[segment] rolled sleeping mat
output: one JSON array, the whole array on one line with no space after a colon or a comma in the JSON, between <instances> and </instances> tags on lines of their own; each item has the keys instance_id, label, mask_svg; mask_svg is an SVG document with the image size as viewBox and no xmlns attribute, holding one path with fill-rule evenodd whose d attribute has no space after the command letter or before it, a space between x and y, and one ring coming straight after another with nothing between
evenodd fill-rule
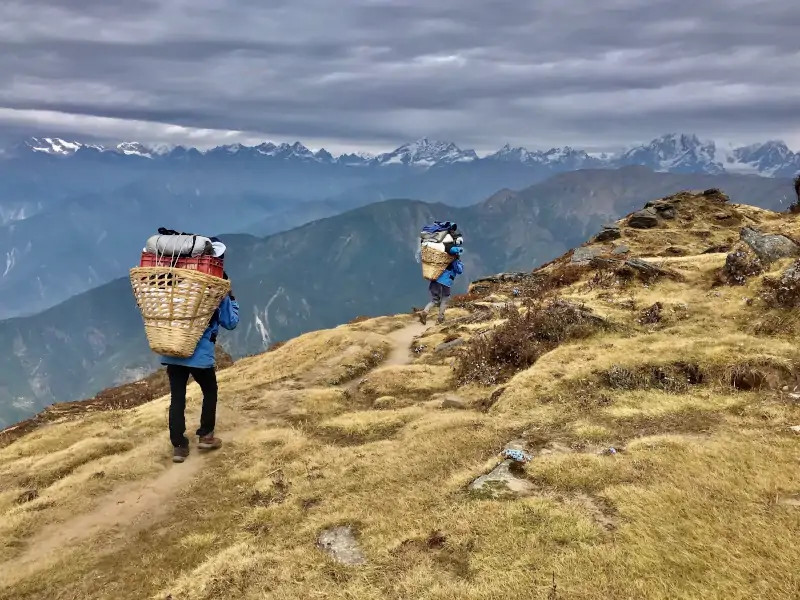
<instances>
[{"instance_id":1,"label":"rolled sleeping mat","mask_svg":"<svg viewBox=\"0 0 800 600\"><path fill-rule=\"evenodd\" d=\"M195 258L204 254L214 255L214 248L211 239L207 237L195 235L180 234L178 235L155 235L150 237L147 241L145 248L147 252L160 256L187 257Z\"/></svg>"}]
</instances>

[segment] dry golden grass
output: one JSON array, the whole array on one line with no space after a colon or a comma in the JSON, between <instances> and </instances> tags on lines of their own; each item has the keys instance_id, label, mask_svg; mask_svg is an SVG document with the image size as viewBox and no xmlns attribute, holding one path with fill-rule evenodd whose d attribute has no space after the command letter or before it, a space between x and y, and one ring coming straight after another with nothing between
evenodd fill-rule
<instances>
[{"instance_id":1,"label":"dry golden grass","mask_svg":"<svg viewBox=\"0 0 800 600\"><path fill-rule=\"evenodd\" d=\"M795 339L780 329L790 318L758 303L759 277L738 288L713 286L725 254L700 254L707 246L728 240L744 222L775 230L799 229L786 218L748 207L724 207L739 214L737 225L722 225L698 203L691 226L710 233L699 235L680 222L624 239L636 253L679 272L684 280L606 287L587 285L587 276L559 291L563 297L585 304L614 324L611 330L555 348L500 388L455 387L450 371L433 349L454 334L468 339L500 323L494 310L470 312L468 305L444 328L433 327L418 341L425 349L401 364L378 366L397 349L394 334L414 323L411 316L384 317L305 335L266 355L243 360L221 374L220 435L227 440L223 451L203 457L194 451L185 465L168 464L165 398L131 410L94 414L83 420L53 424L0 449L0 599L163 598L202 600L219 598L440 599L545 599L594 600L617 598L796 599L800 591L800 471L797 467L798 437L788 427L800 423L800 407L781 390L795 376L800 357ZM524 439L536 457L517 474L533 483L532 494L493 499L467 492L468 483L497 466L501 449L512 439ZM314 545L322 529L345 524L352 527L368 563L355 568L336 563ZM130 521L66 540L58 534L103 514L117 497ZM661 321L642 325L639 312L659 301L663 305ZM731 382L759 372L765 376L759 388L744 392ZM475 410L440 410L443 395L455 394ZM704 375L700 381L672 381L688 363ZM190 385L189 428L196 421L201 394ZM660 258L667 245L686 247L690 256ZM55 555L37 555L37 547L63 538ZM137 513L138 497L152 500ZM33 488L39 497L19 502ZM773 330L757 324L773 318Z\"/></svg>"}]
</instances>

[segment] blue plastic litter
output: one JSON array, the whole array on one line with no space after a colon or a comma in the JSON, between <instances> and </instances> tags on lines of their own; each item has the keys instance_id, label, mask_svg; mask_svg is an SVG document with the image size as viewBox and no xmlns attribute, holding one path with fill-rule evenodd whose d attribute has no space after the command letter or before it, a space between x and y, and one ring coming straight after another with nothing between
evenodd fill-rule
<instances>
[{"instance_id":1,"label":"blue plastic litter","mask_svg":"<svg viewBox=\"0 0 800 600\"><path fill-rule=\"evenodd\" d=\"M524 452L520 450L516 449L505 449L503 452L503 458L515 461L516 462L527 462L530 460L530 456Z\"/></svg>"}]
</instances>

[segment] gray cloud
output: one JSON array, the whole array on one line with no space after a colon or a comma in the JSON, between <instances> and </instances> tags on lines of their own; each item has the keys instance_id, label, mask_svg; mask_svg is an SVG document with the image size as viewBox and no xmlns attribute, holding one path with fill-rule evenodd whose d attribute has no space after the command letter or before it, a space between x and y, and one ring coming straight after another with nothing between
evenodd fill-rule
<instances>
[{"instance_id":1,"label":"gray cloud","mask_svg":"<svg viewBox=\"0 0 800 600\"><path fill-rule=\"evenodd\" d=\"M202 141L209 144L264 137L301 140L343 149L387 147L423 135L452 139L462 145L489 150L507 141L532 147L568 144L605 149L675 130L692 130L704 136L740 141L780 137L800 148L796 109L800 104L800 81L794 76L800 60L800 10L794 0L708 0L692 3L676 0L537 1L399 0L288 1L226 0L151 0L129 3L101 1L13 0L0 5L0 124L45 131L64 130L101 137L138 137L146 141Z\"/></svg>"}]
</instances>

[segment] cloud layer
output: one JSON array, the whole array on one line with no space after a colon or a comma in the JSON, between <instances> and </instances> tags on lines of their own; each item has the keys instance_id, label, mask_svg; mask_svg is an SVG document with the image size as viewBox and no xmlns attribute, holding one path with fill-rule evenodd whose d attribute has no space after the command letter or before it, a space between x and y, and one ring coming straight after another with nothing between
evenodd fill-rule
<instances>
[{"instance_id":1,"label":"cloud layer","mask_svg":"<svg viewBox=\"0 0 800 600\"><path fill-rule=\"evenodd\" d=\"M723 140L745 141L781 138L800 148L800 126L796 118L799 103L800 11L795 0L650 0L500 1L454 0L344 0L336 3L320 0L148 0L122 3L103 0L13 0L0 4L0 126L43 131L67 131L99 137L210 144L262 138L296 139L337 149L393 147L403 141L425 135L453 140L464 146L487 150L508 142L536 147L567 144L604 150L671 131L684 130Z\"/></svg>"}]
</instances>

